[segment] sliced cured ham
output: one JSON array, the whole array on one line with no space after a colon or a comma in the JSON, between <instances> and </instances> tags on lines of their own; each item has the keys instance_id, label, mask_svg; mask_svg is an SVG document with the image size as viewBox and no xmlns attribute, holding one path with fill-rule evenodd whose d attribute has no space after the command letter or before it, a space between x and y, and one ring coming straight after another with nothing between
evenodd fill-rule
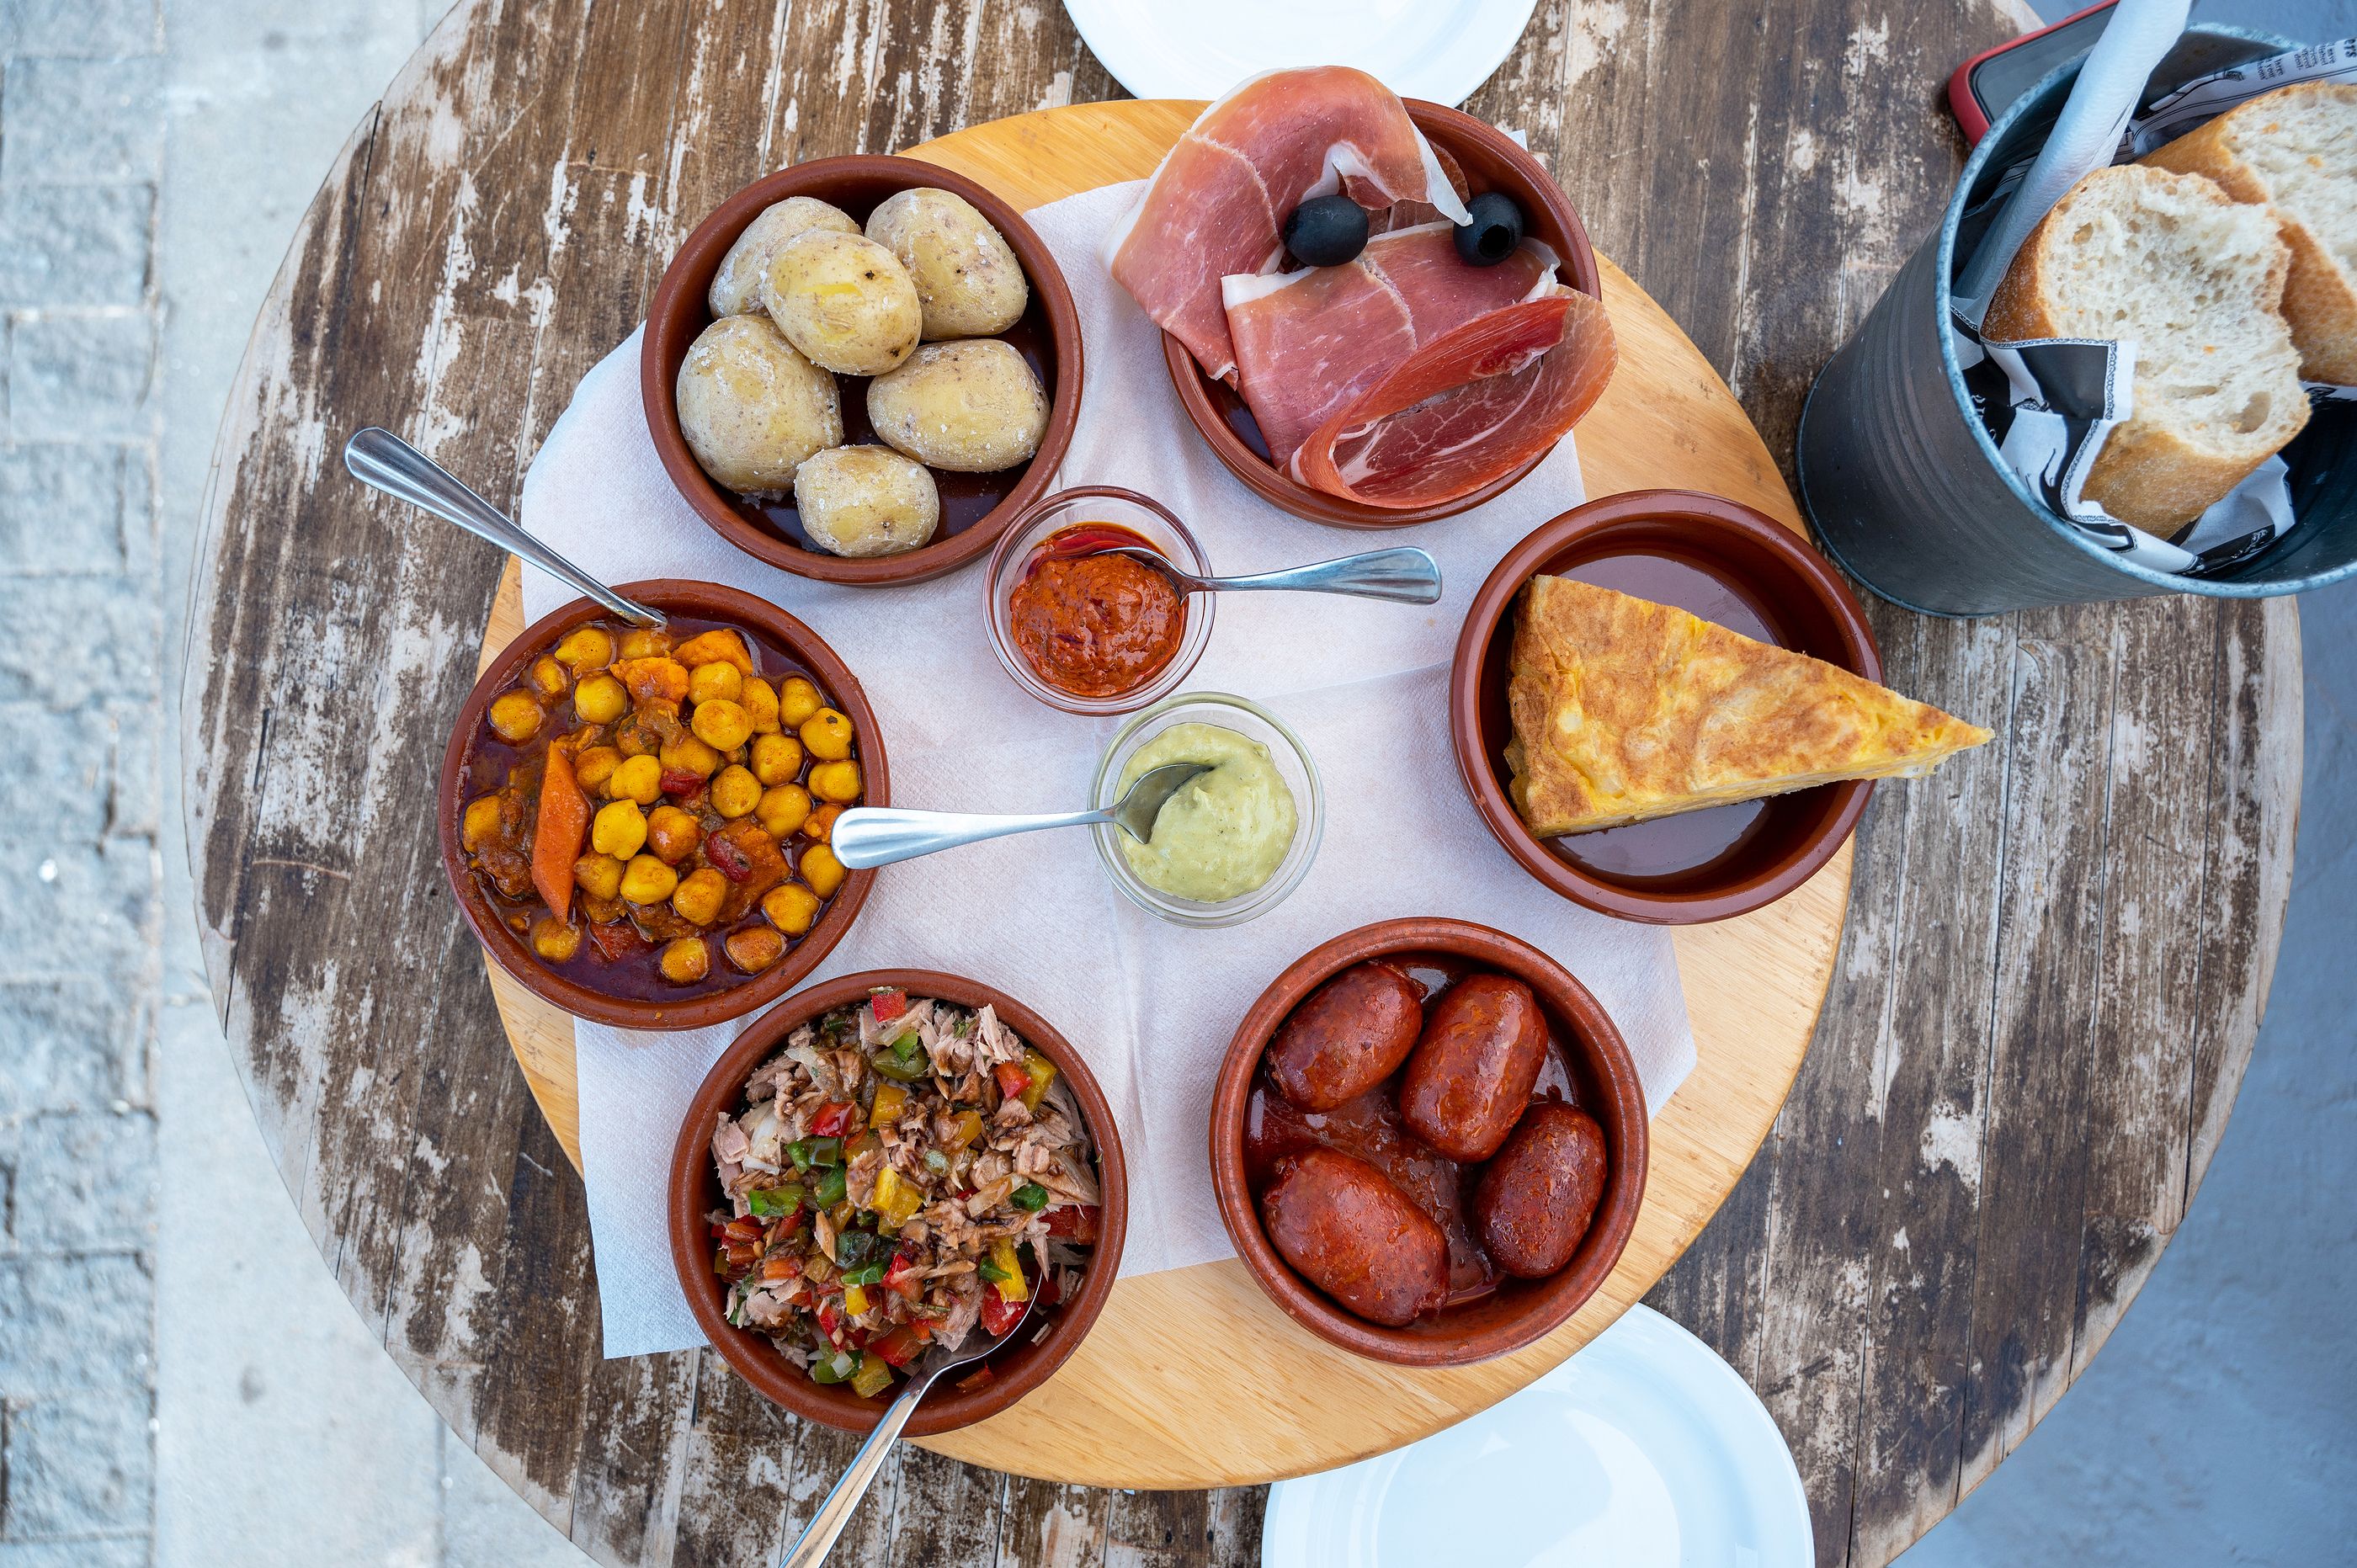
<instances>
[{"instance_id":1,"label":"sliced cured ham","mask_svg":"<svg viewBox=\"0 0 2357 1568\"><path fill-rule=\"evenodd\" d=\"M1559 291L1554 252L1534 241L1493 267L1469 267L1455 252L1452 226L1439 222L1379 235L1349 264L1286 274L1234 276L1222 280L1227 318L1235 355L1237 389L1254 416L1275 466L1284 467L1308 435L1426 344L1493 310Z\"/></svg>"},{"instance_id":2,"label":"sliced cured ham","mask_svg":"<svg viewBox=\"0 0 2357 1568\"><path fill-rule=\"evenodd\" d=\"M1281 224L1300 200L1340 190L1371 209L1406 200L1427 202L1453 222L1469 218L1440 164L1395 95L1367 73L1341 66L1272 71L1248 81L1207 108L1163 159L1131 213L1108 237L1104 252L1110 272L1157 324L1178 338L1213 379L1233 379L1235 365L1222 285L1224 277L1269 272L1282 256Z\"/></svg>"},{"instance_id":3,"label":"sliced cured ham","mask_svg":"<svg viewBox=\"0 0 2357 1568\"><path fill-rule=\"evenodd\" d=\"M1370 506L1403 510L1458 499L1546 453L1600 397L1618 360L1609 316L1599 300L1566 291L1491 311L1426 345L1329 417L1296 451L1287 469L1299 482Z\"/></svg>"}]
</instances>

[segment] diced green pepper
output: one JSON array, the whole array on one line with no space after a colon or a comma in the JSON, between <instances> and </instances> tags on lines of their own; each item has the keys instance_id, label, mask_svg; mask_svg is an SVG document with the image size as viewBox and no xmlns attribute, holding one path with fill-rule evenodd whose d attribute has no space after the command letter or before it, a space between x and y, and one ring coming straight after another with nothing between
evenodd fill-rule
<instances>
[{"instance_id":1,"label":"diced green pepper","mask_svg":"<svg viewBox=\"0 0 2357 1568\"><path fill-rule=\"evenodd\" d=\"M844 1167L830 1164L824 1170L813 1195L814 1206L821 1208L829 1208L844 1200L846 1190L846 1176Z\"/></svg>"},{"instance_id":2,"label":"diced green pepper","mask_svg":"<svg viewBox=\"0 0 2357 1568\"><path fill-rule=\"evenodd\" d=\"M902 1034L892 1042L890 1047L893 1054L904 1060L916 1060L921 1056L921 1042L919 1035L912 1030Z\"/></svg>"},{"instance_id":3,"label":"diced green pepper","mask_svg":"<svg viewBox=\"0 0 2357 1568\"><path fill-rule=\"evenodd\" d=\"M841 1277L841 1282L845 1287L868 1285L880 1283L887 1266L883 1262L869 1263L845 1271Z\"/></svg>"},{"instance_id":4,"label":"diced green pepper","mask_svg":"<svg viewBox=\"0 0 2357 1568\"><path fill-rule=\"evenodd\" d=\"M871 1069L880 1076L902 1083L914 1082L925 1076L928 1069L921 1058L903 1058L890 1049L875 1051L868 1059Z\"/></svg>"},{"instance_id":5,"label":"diced green pepper","mask_svg":"<svg viewBox=\"0 0 2357 1568\"><path fill-rule=\"evenodd\" d=\"M892 1246L889 1241L870 1231L859 1230L843 1231L837 1238L835 1257L837 1263L847 1270L857 1267L877 1257L888 1256Z\"/></svg>"},{"instance_id":6,"label":"diced green pepper","mask_svg":"<svg viewBox=\"0 0 2357 1568\"><path fill-rule=\"evenodd\" d=\"M813 1165L830 1166L837 1164L840 1158L841 1142L840 1137L813 1137L791 1141L786 1147L788 1157L799 1172L807 1172Z\"/></svg>"},{"instance_id":7,"label":"diced green pepper","mask_svg":"<svg viewBox=\"0 0 2357 1568\"><path fill-rule=\"evenodd\" d=\"M806 1191L799 1183L790 1183L779 1187L751 1190L748 1195L752 1215L761 1218L775 1218L791 1212L802 1202Z\"/></svg>"},{"instance_id":8,"label":"diced green pepper","mask_svg":"<svg viewBox=\"0 0 2357 1568\"><path fill-rule=\"evenodd\" d=\"M849 1351L833 1350L822 1353L813 1359L810 1368L810 1374L813 1382L830 1386L841 1383L851 1378L857 1369L860 1359Z\"/></svg>"},{"instance_id":9,"label":"diced green pepper","mask_svg":"<svg viewBox=\"0 0 2357 1568\"><path fill-rule=\"evenodd\" d=\"M1036 1183L1027 1183L1014 1190L1011 1196L1012 1201L1018 1207L1028 1211L1038 1212L1047 1206L1050 1196L1047 1189Z\"/></svg>"}]
</instances>

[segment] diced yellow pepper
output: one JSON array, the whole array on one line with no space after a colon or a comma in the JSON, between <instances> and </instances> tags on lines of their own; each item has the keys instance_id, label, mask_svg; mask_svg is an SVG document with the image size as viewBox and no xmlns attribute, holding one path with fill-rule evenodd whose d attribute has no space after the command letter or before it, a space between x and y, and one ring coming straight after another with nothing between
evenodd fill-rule
<instances>
[{"instance_id":1,"label":"diced yellow pepper","mask_svg":"<svg viewBox=\"0 0 2357 1568\"><path fill-rule=\"evenodd\" d=\"M907 1225L921 1204L922 1194L916 1185L902 1177L897 1170L887 1165L879 1174L873 1195L871 1206L877 1214L878 1233L895 1232Z\"/></svg>"},{"instance_id":2,"label":"diced yellow pepper","mask_svg":"<svg viewBox=\"0 0 2357 1568\"><path fill-rule=\"evenodd\" d=\"M984 1132L983 1119L977 1111L966 1111L958 1117L950 1136L945 1142L948 1148L952 1151L962 1150L974 1142Z\"/></svg>"},{"instance_id":3,"label":"diced yellow pepper","mask_svg":"<svg viewBox=\"0 0 2357 1568\"><path fill-rule=\"evenodd\" d=\"M1028 1300L1030 1293L1023 1273L1014 1240L1010 1237L1001 1237L993 1243L989 1256L994 1268L1002 1277L993 1282L1003 1302L1010 1305Z\"/></svg>"},{"instance_id":4,"label":"diced yellow pepper","mask_svg":"<svg viewBox=\"0 0 2357 1568\"><path fill-rule=\"evenodd\" d=\"M1057 1075L1057 1068L1037 1050L1026 1049L1023 1066L1029 1077L1029 1082L1019 1097L1028 1111L1035 1112L1048 1089Z\"/></svg>"},{"instance_id":5,"label":"diced yellow pepper","mask_svg":"<svg viewBox=\"0 0 2357 1568\"><path fill-rule=\"evenodd\" d=\"M861 1398L872 1398L885 1390L893 1380L893 1371L889 1363L881 1356L873 1352L866 1352L859 1366L849 1380L849 1386Z\"/></svg>"},{"instance_id":6,"label":"diced yellow pepper","mask_svg":"<svg viewBox=\"0 0 2357 1568\"><path fill-rule=\"evenodd\" d=\"M887 1080L878 1084L870 1111L870 1123L876 1125L888 1124L896 1122L905 1108L908 1091L899 1084Z\"/></svg>"},{"instance_id":7,"label":"diced yellow pepper","mask_svg":"<svg viewBox=\"0 0 2357 1568\"><path fill-rule=\"evenodd\" d=\"M845 1284L844 1292L845 1311L848 1316L856 1316L866 1312L869 1306L866 1287L855 1284Z\"/></svg>"}]
</instances>

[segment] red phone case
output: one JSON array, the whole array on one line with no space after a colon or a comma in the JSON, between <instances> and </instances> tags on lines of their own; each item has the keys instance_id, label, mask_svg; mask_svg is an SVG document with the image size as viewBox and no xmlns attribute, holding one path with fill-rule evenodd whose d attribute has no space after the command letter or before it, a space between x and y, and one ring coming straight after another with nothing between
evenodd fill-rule
<instances>
[{"instance_id":1,"label":"red phone case","mask_svg":"<svg viewBox=\"0 0 2357 1568\"><path fill-rule=\"evenodd\" d=\"M1976 145L1991 125L1986 110L1975 91L1972 80L1975 70L1992 58L2020 48L2099 11L2108 9L2116 0L2102 0L2043 28L2017 37L1972 57L1957 69L1948 81L1947 95L1951 109L1969 145Z\"/></svg>"}]
</instances>

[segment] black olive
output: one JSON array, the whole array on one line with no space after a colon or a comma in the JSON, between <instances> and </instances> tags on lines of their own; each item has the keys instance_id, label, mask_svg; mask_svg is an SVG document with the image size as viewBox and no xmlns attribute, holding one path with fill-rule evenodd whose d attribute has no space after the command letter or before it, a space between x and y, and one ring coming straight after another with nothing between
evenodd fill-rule
<instances>
[{"instance_id":1,"label":"black olive","mask_svg":"<svg viewBox=\"0 0 2357 1568\"><path fill-rule=\"evenodd\" d=\"M1464 262L1476 266L1492 265L1503 261L1518 248L1524 231L1522 210L1511 198L1492 190L1473 197L1468 204L1471 222L1455 227L1453 238L1456 250Z\"/></svg>"},{"instance_id":2,"label":"black olive","mask_svg":"<svg viewBox=\"0 0 2357 1568\"><path fill-rule=\"evenodd\" d=\"M1369 234L1368 213L1348 196L1335 194L1313 198L1299 203L1286 220L1282 232L1286 248L1303 263L1321 267L1340 265L1354 260L1363 249Z\"/></svg>"}]
</instances>

